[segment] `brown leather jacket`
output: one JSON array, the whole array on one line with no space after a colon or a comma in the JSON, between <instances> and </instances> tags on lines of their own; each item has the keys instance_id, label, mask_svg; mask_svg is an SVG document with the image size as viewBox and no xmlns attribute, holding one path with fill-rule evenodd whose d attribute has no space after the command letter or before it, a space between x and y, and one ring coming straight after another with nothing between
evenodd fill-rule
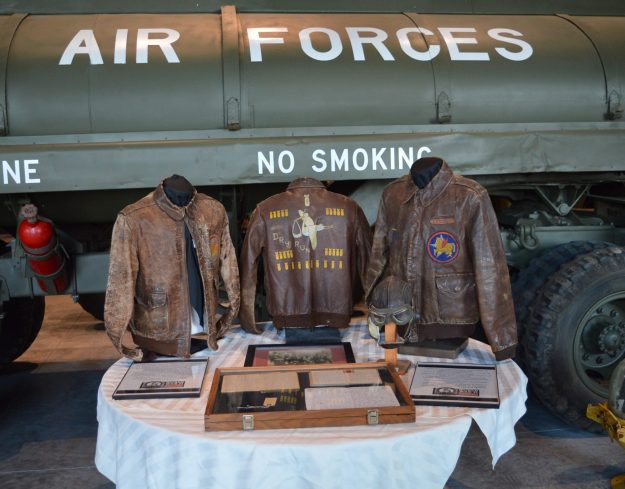
<instances>
[{"instance_id":1,"label":"brown leather jacket","mask_svg":"<svg viewBox=\"0 0 625 489\"><path fill-rule=\"evenodd\" d=\"M261 202L253 212L244 243L241 258L241 275L242 297L240 317L242 327L248 331L259 332L255 324L254 309L258 262L261 255L263 260L268 309L276 327L311 327L317 325L326 325L334 327L347 327L352 312L354 287L359 279L364 283L371 239L371 232L363 212L357 204L348 197L328 191L320 181L310 178L299 178L292 182L286 191Z\"/></svg>"},{"instance_id":2,"label":"brown leather jacket","mask_svg":"<svg viewBox=\"0 0 625 489\"><path fill-rule=\"evenodd\" d=\"M385 188L378 213L367 279L368 295L382 276L395 275L412 284L415 310L421 315L409 341L469 336L480 319L492 349L498 360L513 356L517 342L516 323L507 266L495 214L486 190L476 182L454 174L444 161L440 171L425 188L420 189L414 184L410 175L399 178Z\"/></svg>"},{"instance_id":3,"label":"brown leather jacket","mask_svg":"<svg viewBox=\"0 0 625 489\"><path fill-rule=\"evenodd\" d=\"M187 225L195 243L204 292L205 316L208 323L208 346L217 351L217 341L229 328L239 309L240 296L238 270L235 251L230 238L228 222L224 207L212 198L196 192L187 207L177 207L168 200L161 184L157 189L137 202L126 207L118 215L113 231L105 309L105 326L109 336L118 351L134 360L141 360L144 350L170 355L189 356L191 324L191 308L188 296L188 283L185 252L185 224ZM223 279L230 303L230 309L219 321L215 321L218 296L218 283L220 274ZM123 346L122 339L127 327L131 331L133 340L139 348Z\"/></svg>"}]
</instances>

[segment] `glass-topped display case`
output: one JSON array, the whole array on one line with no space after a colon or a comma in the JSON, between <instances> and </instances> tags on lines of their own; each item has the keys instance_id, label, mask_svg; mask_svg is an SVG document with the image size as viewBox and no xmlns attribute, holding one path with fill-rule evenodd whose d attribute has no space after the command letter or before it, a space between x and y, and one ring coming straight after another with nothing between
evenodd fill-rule
<instances>
[{"instance_id":1,"label":"glass-topped display case","mask_svg":"<svg viewBox=\"0 0 625 489\"><path fill-rule=\"evenodd\" d=\"M326 364L216 369L205 414L205 429L211 431L265 429L378 424L411 422L415 421L415 411L413 403L405 386L397 374L386 363L373 363L330 365Z\"/></svg>"}]
</instances>

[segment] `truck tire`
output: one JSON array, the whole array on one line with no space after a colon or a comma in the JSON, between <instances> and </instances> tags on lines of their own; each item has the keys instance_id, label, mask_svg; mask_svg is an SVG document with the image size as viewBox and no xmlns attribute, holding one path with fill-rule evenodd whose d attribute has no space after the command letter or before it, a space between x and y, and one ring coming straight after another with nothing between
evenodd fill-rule
<instances>
[{"instance_id":1,"label":"truck tire","mask_svg":"<svg viewBox=\"0 0 625 489\"><path fill-rule=\"evenodd\" d=\"M81 306L83 310L90 314L96 319L100 321L104 321L104 311L105 293L93 293L91 294L80 294L78 300L79 305Z\"/></svg>"},{"instance_id":2,"label":"truck tire","mask_svg":"<svg viewBox=\"0 0 625 489\"><path fill-rule=\"evenodd\" d=\"M516 279L512 284L512 291L514 300L516 321L518 326L519 345L515 360L525 371L525 357L523 343L527 320L545 282L563 265L571 261L577 256L610 246L608 242L574 241L559 245L548 250L532 261L530 265L519 273Z\"/></svg>"},{"instance_id":3,"label":"truck tire","mask_svg":"<svg viewBox=\"0 0 625 489\"><path fill-rule=\"evenodd\" d=\"M602 402L607 399L611 373L625 355L625 249L613 246L581 255L563 265L545 283L527 320L523 342L527 374L533 391L543 404L567 423L586 429L600 428L585 417L587 404Z\"/></svg>"},{"instance_id":4,"label":"truck tire","mask_svg":"<svg viewBox=\"0 0 625 489\"><path fill-rule=\"evenodd\" d=\"M563 265L580 255L611 246L611 244L606 242L574 241L562 244L550 249L531 262L529 266L521 271L512 285L512 289L515 305L516 320L520 323L524 323L535 300L547 279Z\"/></svg>"},{"instance_id":5,"label":"truck tire","mask_svg":"<svg viewBox=\"0 0 625 489\"><path fill-rule=\"evenodd\" d=\"M4 365L10 363L24 353L30 346L35 339L41 327L43 321L45 310L45 301L43 297L37 297L33 298L15 298L8 301L3 304L3 309L4 316L0 321L0 365Z\"/></svg>"}]
</instances>

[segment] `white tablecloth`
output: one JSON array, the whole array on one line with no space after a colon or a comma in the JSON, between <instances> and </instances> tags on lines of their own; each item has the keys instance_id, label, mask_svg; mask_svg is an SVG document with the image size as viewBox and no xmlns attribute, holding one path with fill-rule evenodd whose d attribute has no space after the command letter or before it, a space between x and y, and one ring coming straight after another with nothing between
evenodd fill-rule
<instances>
[{"instance_id":1,"label":"white tablecloth","mask_svg":"<svg viewBox=\"0 0 625 489\"><path fill-rule=\"evenodd\" d=\"M219 350L198 352L194 357L209 357L209 370L201 398L189 399L112 401L112 394L131 362L125 359L118 360L105 374L99 387L97 414L99 424L95 462L99 471L116 484L118 489L274 489L326 489L339 488L428 489L442 488L455 468L463 442L474 419L488 440L493 464L516 443L514 425L525 412L527 378L511 359L498 364L498 377L501 401L500 409L460 408L417 406L415 423L352 427L262 430L247 432L205 432L203 419L214 368L243 366L248 344L284 343L284 333L268 327L262 336L251 335L235 329L219 342ZM369 336L364 321L358 321L343 333L343 341L351 342L357 363L383 359L384 353ZM469 347L454 362L496 363L488 345L470 339ZM420 361L449 361L419 357ZM414 362L418 357L401 356Z\"/></svg>"}]
</instances>

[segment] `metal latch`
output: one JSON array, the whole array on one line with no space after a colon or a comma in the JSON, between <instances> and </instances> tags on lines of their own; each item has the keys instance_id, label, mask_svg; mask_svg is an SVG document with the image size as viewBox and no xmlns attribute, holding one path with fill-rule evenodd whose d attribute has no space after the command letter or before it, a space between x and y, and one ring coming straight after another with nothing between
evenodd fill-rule
<instances>
[{"instance_id":1,"label":"metal latch","mask_svg":"<svg viewBox=\"0 0 625 489\"><path fill-rule=\"evenodd\" d=\"M254 430L254 415L248 414L242 416L242 427L244 431L253 430Z\"/></svg>"},{"instance_id":2,"label":"metal latch","mask_svg":"<svg viewBox=\"0 0 625 489\"><path fill-rule=\"evenodd\" d=\"M451 102L450 98L446 92L442 91L438 96L436 105L437 111L437 121L440 123L450 123L452 119L451 110Z\"/></svg>"},{"instance_id":3,"label":"metal latch","mask_svg":"<svg viewBox=\"0 0 625 489\"><path fill-rule=\"evenodd\" d=\"M227 102L227 128L232 131L240 130L241 126L240 121L240 104L238 98L231 97Z\"/></svg>"},{"instance_id":4,"label":"metal latch","mask_svg":"<svg viewBox=\"0 0 625 489\"><path fill-rule=\"evenodd\" d=\"M379 411L376 409L372 409L367 411L367 424L370 425L375 425L379 424Z\"/></svg>"}]
</instances>

